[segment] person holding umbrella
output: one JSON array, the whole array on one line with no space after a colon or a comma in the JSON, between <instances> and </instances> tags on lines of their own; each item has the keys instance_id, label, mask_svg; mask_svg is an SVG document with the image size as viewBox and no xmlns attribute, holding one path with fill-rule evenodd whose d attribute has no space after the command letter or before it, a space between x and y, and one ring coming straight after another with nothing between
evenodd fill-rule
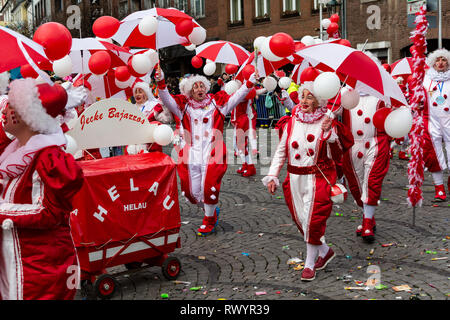
<instances>
[{"instance_id":1,"label":"person holding umbrella","mask_svg":"<svg viewBox=\"0 0 450 320\"><path fill-rule=\"evenodd\" d=\"M424 114L424 120L426 127L424 149L424 155L425 165L431 173L435 187L435 201L446 201L446 194L444 184L443 171L450 166L450 64L450 52L445 49L438 49L428 55L426 62L429 68L425 75L424 82L424 87L427 93ZM444 142L447 155L446 161L442 142ZM447 181L448 190L450 193L450 176Z\"/></svg>"},{"instance_id":2,"label":"person holding umbrella","mask_svg":"<svg viewBox=\"0 0 450 320\"><path fill-rule=\"evenodd\" d=\"M268 175L261 180L270 193L274 194L279 184L278 176L287 159L287 177L283 184L283 189L286 201L292 217L303 236L306 243L307 251L304 269L301 276L301 280L310 281L315 279L316 271L324 268L335 256L334 251L326 244L324 236L326 227L326 223L332 209L331 188L336 182L337 175L333 159L342 158L342 151L336 127L341 124L326 117L327 107L327 101L316 97L313 88L313 82L309 81L302 84L299 90L300 100L292 111L292 117L284 127L282 136L271 163Z\"/></svg>"},{"instance_id":3,"label":"person holding umbrella","mask_svg":"<svg viewBox=\"0 0 450 320\"><path fill-rule=\"evenodd\" d=\"M200 235L207 235L214 231L218 221L219 208L217 206L219 196L221 181L227 169L226 154L226 148L223 139L223 132L225 116L231 112L246 96L252 89L256 80L255 74L231 96L222 91L215 94L209 94L210 82L206 77L199 75L193 75L180 81L180 89L181 95L171 95L166 88L163 71L159 68L154 76L158 84L160 98L164 105L180 120L184 136L180 147L177 170L180 177L182 193L191 203L199 205L205 212L202 224L197 230Z\"/></svg>"}]
</instances>

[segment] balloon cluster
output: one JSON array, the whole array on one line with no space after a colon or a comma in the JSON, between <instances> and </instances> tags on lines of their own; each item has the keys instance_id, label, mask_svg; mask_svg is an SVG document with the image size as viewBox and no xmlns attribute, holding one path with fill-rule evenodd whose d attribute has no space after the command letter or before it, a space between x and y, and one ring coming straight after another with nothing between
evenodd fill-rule
<instances>
[{"instance_id":1,"label":"balloon cluster","mask_svg":"<svg viewBox=\"0 0 450 320\"><path fill-rule=\"evenodd\" d=\"M330 39L331 38L340 38L339 29L339 19L340 19L338 14L333 14L328 18L322 19L321 24L322 26L326 31Z\"/></svg>"}]
</instances>

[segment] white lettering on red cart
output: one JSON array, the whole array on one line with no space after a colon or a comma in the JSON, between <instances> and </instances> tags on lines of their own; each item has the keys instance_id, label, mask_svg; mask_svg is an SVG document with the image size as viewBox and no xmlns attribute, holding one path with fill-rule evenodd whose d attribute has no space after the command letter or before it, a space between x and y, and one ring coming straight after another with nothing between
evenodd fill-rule
<instances>
[{"instance_id":1,"label":"white lettering on red cart","mask_svg":"<svg viewBox=\"0 0 450 320\"><path fill-rule=\"evenodd\" d=\"M142 202L138 203L124 204L123 207L123 211L126 212L145 209L147 208L147 202ZM99 220L99 221L104 223L105 217L109 212L100 205L98 205L98 212L94 212L93 216ZM111 188L107 189L107 191L112 201L113 202L120 197L120 195L115 184ZM167 195L163 202L163 207L167 210L171 210L171 209L175 203L175 201L171 199L171 195ZM154 182L148 190L149 193L153 193L154 196L157 196L159 186L159 182ZM131 192L139 190L139 187L135 186L133 178L130 178L130 190Z\"/></svg>"}]
</instances>

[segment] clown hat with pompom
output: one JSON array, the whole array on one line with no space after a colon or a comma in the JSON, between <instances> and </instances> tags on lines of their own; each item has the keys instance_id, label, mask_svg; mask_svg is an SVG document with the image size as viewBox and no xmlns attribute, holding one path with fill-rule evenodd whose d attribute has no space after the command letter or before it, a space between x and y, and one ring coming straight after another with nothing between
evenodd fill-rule
<instances>
[{"instance_id":1,"label":"clown hat with pompom","mask_svg":"<svg viewBox=\"0 0 450 320\"><path fill-rule=\"evenodd\" d=\"M50 134L58 132L65 112L65 107L67 103L68 99L67 93L63 87L58 84L50 85L46 83L37 84L35 79L30 78L14 80L10 84L10 89L8 95L8 99L11 106L20 116L23 121L34 131L44 134Z\"/></svg>"}]
</instances>

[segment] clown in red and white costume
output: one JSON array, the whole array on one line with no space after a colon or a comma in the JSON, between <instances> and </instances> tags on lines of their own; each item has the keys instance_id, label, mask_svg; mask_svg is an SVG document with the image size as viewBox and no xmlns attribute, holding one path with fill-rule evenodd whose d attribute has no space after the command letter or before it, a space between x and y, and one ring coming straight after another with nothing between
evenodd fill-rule
<instances>
[{"instance_id":1,"label":"clown in red and white costume","mask_svg":"<svg viewBox=\"0 0 450 320\"><path fill-rule=\"evenodd\" d=\"M272 194L279 185L278 176L286 160L288 161L287 169L288 173L283 185L283 189L286 201L294 221L301 232L307 245L307 254L304 271L302 273L302 280L314 280L316 270L323 269L326 265L335 255L332 249L327 246L324 237L326 226L326 222L332 210L331 185L335 184L337 176L333 159L342 158L342 150L336 128L339 123L334 120L330 128L331 119L326 116L326 101L316 99L313 93L312 82L307 82L300 87L301 96L300 103L293 109L291 118L284 127L283 134L274 156L267 176L262 180Z\"/></svg>"},{"instance_id":2,"label":"clown in red and white costume","mask_svg":"<svg viewBox=\"0 0 450 320\"><path fill-rule=\"evenodd\" d=\"M73 299L79 274L77 258L69 227L69 217L71 210L71 199L81 187L83 182L82 170L76 163L72 156L65 153L62 148L67 142L60 126L60 116L64 111L67 100L67 94L63 88L46 84L36 84L34 79L29 78L13 81L10 86L9 105L3 112L4 129L16 137L5 149L0 156L0 179L1 184L0 215L1 234L0 241L0 293L2 299Z\"/></svg>"},{"instance_id":3,"label":"clown in red and white costume","mask_svg":"<svg viewBox=\"0 0 450 320\"><path fill-rule=\"evenodd\" d=\"M253 156L257 154L257 140L256 123L257 115L256 111L253 107L253 100L255 96L266 92L266 89L253 89L246 97L244 102L241 102L231 113L231 122L234 127L234 140L235 150L240 157L243 165L236 172L245 177L256 175L256 169L253 162Z\"/></svg>"},{"instance_id":4,"label":"clown in red and white costume","mask_svg":"<svg viewBox=\"0 0 450 320\"><path fill-rule=\"evenodd\" d=\"M373 116L377 110L386 106L378 98L360 93L360 99L358 105L351 110L343 109L342 114L342 120L343 124L350 128L354 139L354 145L344 153L343 164L342 168L348 183L351 192L358 206L363 208L363 223L357 229L357 235L361 235L366 242L372 242L374 238L375 219L374 214L380 198L383 180L387 173L389 168L390 152L390 137L383 131L378 130L373 124Z\"/></svg>"},{"instance_id":5,"label":"clown in red and white costume","mask_svg":"<svg viewBox=\"0 0 450 320\"><path fill-rule=\"evenodd\" d=\"M424 104L423 118L426 129L424 148L424 155L425 165L432 174L435 187L435 201L446 201L446 195L443 178L443 171L450 167L450 52L445 49L439 49L428 55L427 62L429 68L425 75L424 82L424 87L427 92L427 99ZM450 176L447 182L449 193L450 191ZM447 156L447 161L443 146L444 141Z\"/></svg>"},{"instance_id":6,"label":"clown in red and white costume","mask_svg":"<svg viewBox=\"0 0 450 320\"><path fill-rule=\"evenodd\" d=\"M196 75L183 79L180 83L180 90L182 94L173 96L168 92L163 79L163 73L160 69L155 77L158 82L160 99L167 108L180 120L183 134L183 140L180 147L177 169L180 178L182 193L191 203L199 205L204 208L205 216L198 232L205 235L212 232L217 224L218 203L221 181L227 168L225 143L223 139L223 132L225 116L233 110L243 100L253 87L255 81L255 75L230 97L223 90L215 94L208 94L210 83L205 77Z\"/></svg>"}]
</instances>

